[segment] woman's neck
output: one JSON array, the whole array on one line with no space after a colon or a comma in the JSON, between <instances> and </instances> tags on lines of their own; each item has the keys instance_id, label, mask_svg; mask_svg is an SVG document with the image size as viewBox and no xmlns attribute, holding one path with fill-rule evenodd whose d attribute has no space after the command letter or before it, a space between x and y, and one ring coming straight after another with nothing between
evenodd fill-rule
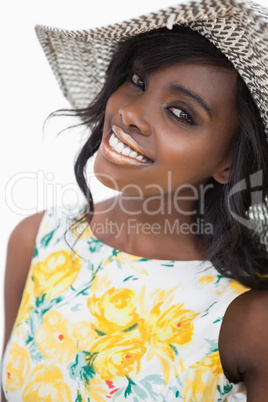
<instances>
[{"instance_id":1,"label":"woman's neck","mask_svg":"<svg viewBox=\"0 0 268 402\"><path fill-rule=\"evenodd\" d=\"M147 258L171 260L200 260L204 259L203 247L200 240L197 247L196 237L205 231L204 223L193 214L193 205L181 203L180 208L166 204L156 197L148 199L119 195L118 197L98 203L95 207L95 212L91 224L92 231L98 239L115 248L133 255L141 256ZM197 238L201 239L202 235Z\"/></svg>"}]
</instances>

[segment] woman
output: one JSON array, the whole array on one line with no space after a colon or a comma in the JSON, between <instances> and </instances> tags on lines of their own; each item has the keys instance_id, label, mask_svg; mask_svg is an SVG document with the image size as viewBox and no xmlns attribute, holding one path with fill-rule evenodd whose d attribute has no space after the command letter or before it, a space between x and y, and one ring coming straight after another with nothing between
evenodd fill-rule
<instances>
[{"instance_id":1,"label":"woman","mask_svg":"<svg viewBox=\"0 0 268 402\"><path fill-rule=\"evenodd\" d=\"M68 217L59 208L26 219L14 230L9 243L6 277L6 342L12 332L3 360L3 386L7 401L105 401L109 399L120 401L216 401L231 400L265 401L268 390L267 380L268 360L267 337L268 275L266 242L267 202L267 85L267 11L252 5L226 2L206 1L181 5L125 23L89 32L64 32L37 26L37 33L65 94L76 109L73 113L80 116L92 133L78 156L75 167L77 180L86 197L87 207ZM86 180L86 163L96 153L94 172L103 184L120 192L118 196L94 205ZM110 61L105 80L103 74Z\"/></svg>"}]
</instances>

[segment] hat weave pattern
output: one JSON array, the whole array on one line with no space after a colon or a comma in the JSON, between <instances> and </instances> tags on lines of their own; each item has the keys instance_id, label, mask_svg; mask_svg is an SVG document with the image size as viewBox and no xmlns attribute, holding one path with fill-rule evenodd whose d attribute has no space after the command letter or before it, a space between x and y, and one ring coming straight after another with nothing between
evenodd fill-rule
<instances>
[{"instance_id":1,"label":"hat weave pattern","mask_svg":"<svg viewBox=\"0 0 268 402\"><path fill-rule=\"evenodd\" d=\"M113 54L121 41L138 34L166 26L170 29L176 24L188 26L207 38L219 48L233 64L248 86L261 114L268 134L268 10L249 1L233 0L205 0L184 3L126 21L104 27L88 30L71 31L52 28L38 25L36 29L37 35L62 90L64 95L75 108L86 108L100 91L104 83L106 70Z\"/></svg>"}]
</instances>

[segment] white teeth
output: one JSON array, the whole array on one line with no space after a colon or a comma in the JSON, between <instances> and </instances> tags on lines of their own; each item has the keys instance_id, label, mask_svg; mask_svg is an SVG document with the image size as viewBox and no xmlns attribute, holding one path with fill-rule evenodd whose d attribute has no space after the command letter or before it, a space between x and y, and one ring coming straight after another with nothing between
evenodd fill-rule
<instances>
[{"instance_id":1,"label":"white teeth","mask_svg":"<svg viewBox=\"0 0 268 402\"><path fill-rule=\"evenodd\" d=\"M114 148L117 152L121 153L121 152L124 148L125 147L123 143L121 142L120 142L114 146Z\"/></svg>"},{"instance_id":2,"label":"white teeth","mask_svg":"<svg viewBox=\"0 0 268 402\"><path fill-rule=\"evenodd\" d=\"M129 155L131 151L132 150L128 147L125 147L122 151L121 153L126 156L130 156Z\"/></svg>"},{"instance_id":3,"label":"white teeth","mask_svg":"<svg viewBox=\"0 0 268 402\"><path fill-rule=\"evenodd\" d=\"M112 136L111 136L109 141L110 145L114 147L119 141L113 133Z\"/></svg>"},{"instance_id":4,"label":"white teeth","mask_svg":"<svg viewBox=\"0 0 268 402\"><path fill-rule=\"evenodd\" d=\"M114 133L113 132L109 139L109 143L112 148L117 152L130 157L136 159L140 161L147 162L146 158L143 157L143 155L139 154L135 151L134 151L120 140L118 139Z\"/></svg>"},{"instance_id":5,"label":"white teeth","mask_svg":"<svg viewBox=\"0 0 268 402\"><path fill-rule=\"evenodd\" d=\"M136 151L131 151L129 155L130 157L135 158L139 155L138 154Z\"/></svg>"}]
</instances>

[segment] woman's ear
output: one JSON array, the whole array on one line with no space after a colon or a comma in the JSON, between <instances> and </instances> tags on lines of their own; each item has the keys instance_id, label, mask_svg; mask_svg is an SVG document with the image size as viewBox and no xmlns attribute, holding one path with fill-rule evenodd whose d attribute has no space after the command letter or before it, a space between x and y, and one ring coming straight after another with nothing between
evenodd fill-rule
<instances>
[{"instance_id":1,"label":"woman's ear","mask_svg":"<svg viewBox=\"0 0 268 402\"><path fill-rule=\"evenodd\" d=\"M227 168L219 169L213 176L213 177L218 183L222 184L226 184L228 182L230 173L230 167L225 167Z\"/></svg>"}]
</instances>

